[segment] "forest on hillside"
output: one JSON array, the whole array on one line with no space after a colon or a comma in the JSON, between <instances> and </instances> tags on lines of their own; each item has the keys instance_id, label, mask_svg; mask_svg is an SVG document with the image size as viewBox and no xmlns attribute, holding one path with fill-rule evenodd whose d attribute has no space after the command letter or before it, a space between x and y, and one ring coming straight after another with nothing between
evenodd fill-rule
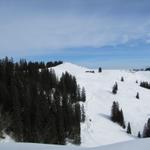
<instances>
[{"instance_id":1,"label":"forest on hillside","mask_svg":"<svg viewBox=\"0 0 150 150\"><path fill-rule=\"evenodd\" d=\"M59 80L54 71L49 67L53 67L64 63L60 61L44 63L45 62L27 62L24 58L18 62L14 62L12 58L11 59L7 58L0 60L0 137L2 138L4 133L9 135L14 139L19 142L47 143L56 144L66 144L66 140L68 140L75 144L80 144L80 122L85 121L84 106L79 103L81 102L85 102L86 98L85 89L80 87L77 83L76 78L67 72L62 74Z\"/></svg>"}]
</instances>

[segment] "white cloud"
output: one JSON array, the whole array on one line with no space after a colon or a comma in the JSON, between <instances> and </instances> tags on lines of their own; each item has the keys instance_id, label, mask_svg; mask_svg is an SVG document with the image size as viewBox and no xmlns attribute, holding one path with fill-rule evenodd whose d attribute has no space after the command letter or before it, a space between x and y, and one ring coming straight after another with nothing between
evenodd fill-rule
<instances>
[{"instance_id":1,"label":"white cloud","mask_svg":"<svg viewBox=\"0 0 150 150\"><path fill-rule=\"evenodd\" d=\"M150 29L149 27L150 23L148 18L143 19L133 19L117 18L113 16L106 16L102 15L96 16L87 16L59 14L60 15L44 15L36 16L32 15L25 18L18 18L10 22L4 24L0 23L0 55L18 55L20 56L50 53L55 53L62 52L65 48L80 47L100 47L104 46L113 45L123 44L128 42L132 40L146 39L148 43L147 37L147 33L150 33Z\"/></svg>"}]
</instances>

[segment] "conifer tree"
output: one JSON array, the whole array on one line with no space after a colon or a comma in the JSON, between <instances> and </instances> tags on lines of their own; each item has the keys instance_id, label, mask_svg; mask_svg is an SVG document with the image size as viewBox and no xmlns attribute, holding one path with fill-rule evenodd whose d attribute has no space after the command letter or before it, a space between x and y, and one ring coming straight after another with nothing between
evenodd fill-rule
<instances>
[{"instance_id":1,"label":"conifer tree","mask_svg":"<svg viewBox=\"0 0 150 150\"><path fill-rule=\"evenodd\" d=\"M118 102L116 102L114 101L112 106L111 113L111 120L114 122L118 122L119 116L119 106Z\"/></svg>"},{"instance_id":2,"label":"conifer tree","mask_svg":"<svg viewBox=\"0 0 150 150\"><path fill-rule=\"evenodd\" d=\"M127 132L128 134L132 134L131 129L130 122L128 122L127 128Z\"/></svg>"},{"instance_id":3,"label":"conifer tree","mask_svg":"<svg viewBox=\"0 0 150 150\"><path fill-rule=\"evenodd\" d=\"M82 103L81 112L81 121L84 122L85 122L85 114L84 105Z\"/></svg>"},{"instance_id":4,"label":"conifer tree","mask_svg":"<svg viewBox=\"0 0 150 150\"><path fill-rule=\"evenodd\" d=\"M117 94L118 89L118 85L117 82L116 82L113 87L112 89L112 93L115 94Z\"/></svg>"},{"instance_id":5,"label":"conifer tree","mask_svg":"<svg viewBox=\"0 0 150 150\"><path fill-rule=\"evenodd\" d=\"M125 124L124 117L122 109L121 109L119 113L119 122L121 126L125 129Z\"/></svg>"},{"instance_id":6,"label":"conifer tree","mask_svg":"<svg viewBox=\"0 0 150 150\"><path fill-rule=\"evenodd\" d=\"M102 72L102 68L100 67L99 66L98 72L101 73Z\"/></svg>"},{"instance_id":7,"label":"conifer tree","mask_svg":"<svg viewBox=\"0 0 150 150\"><path fill-rule=\"evenodd\" d=\"M150 117L144 127L143 134L144 139L145 138L150 137Z\"/></svg>"},{"instance_id":8,"label":"conifer tree","mask_svg":"<svg viewBox=\"0 0 150 150\"><path fill-rule=\"evenodd\" d=\"M81 93L81 101L84 102L86 101L86 97L85 88L83 86Z\"/></svg>"},{"instance_id":9,"label":"conifer tree","mask_svg":"<svg viewBox=\"0 0 150 150\"><path fill-rule=\"evenodd\" d=\"M136 97L138 100L139 98L139 92L137 92Z\"/></svg>"},{"instance_id":10,"label":"conifer tree","mask_svg":"<svg viewBox=\"0 0 150 150\"><path fill-rule=\"evenodd\" d=\"M111 113L111 119L113 122L117 122L118 124L124 128L125 128L125 124L124 117L122 109L120 111L119 108L119 103L114 101L112 106Z\"/></svg>"},{"instance_id":11,"label":"conifer tree","mask_svg":"<svg viewBox=\"0 0 150 150\"><path fill-rule=\"evenodd\" d=\"M124 78L122 76L121 78L121 82L124 82Z\"/></svg>"},{"instance_id":12,"label":"conifer tree","mask_svg":"<svg viewBox=\"0 0 150 150\"><path fill-rule=\"evenodd\" d=\"M138 138L141 138L141 134L139 130L138 134Z\"/></svg>"}]
</instances>

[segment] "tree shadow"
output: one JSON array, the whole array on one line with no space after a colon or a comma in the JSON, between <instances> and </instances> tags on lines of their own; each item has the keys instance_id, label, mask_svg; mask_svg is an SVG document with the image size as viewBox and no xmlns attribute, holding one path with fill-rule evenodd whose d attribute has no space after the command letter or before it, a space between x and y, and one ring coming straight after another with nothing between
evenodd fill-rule
<instances>
[{"instance_id":1,"label":"tree shadow","mask_svg":"<svg viewBox=\"0 0 150 150\"><path fill-rule=\"evenodd\" d=\"M111 120L111 117L108 115L101 113L99 115L106 119Z\"/></svg>"}]
</instances>

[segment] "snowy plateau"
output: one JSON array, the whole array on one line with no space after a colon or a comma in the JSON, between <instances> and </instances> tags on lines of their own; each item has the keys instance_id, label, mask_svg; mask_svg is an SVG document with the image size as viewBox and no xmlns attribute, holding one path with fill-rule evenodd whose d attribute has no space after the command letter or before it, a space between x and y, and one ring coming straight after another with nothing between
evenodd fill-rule
<instances>
[{"instance_id":1,"label":"snowy plateau","mask_svg":"<svg viewBox=\"0 0 150 150\"><path fill-rule=\"evenodd\" d=\"M69 63L65 63L53 68L59 78L63 72L68 72L76 77L78 83L81 87L84 86L86 91L86 97L85 108L86 118L85 122L81 124L81 146L73 146L68 144L67 146L42 145L40 144L14 144L12 141L8 144L0 144L0 149L9 150L21 149L44 150L49 150L53 149L58 150L74 150L78 149L85 150L83 149L104 150L132 150L136 149L148 150L150 146L150 139L138 139L137 136L139 131L142 133L145 124L150 116L150 90L143 88L139 85L141 81L146 81L150 82L150 72L146 71L140 71L136 72L129 70L104 70L100 73L98 73L98 69L93 73L89 73L85 72L93 69L82 67ZM125 123L130 122L131 125L132 135L127 134L125 129L124 129L117 124L112 122L110 119L111 109L113 101L119 101L119 107L123 109ZM112 95L112 88L116 81L118 85L118 91L116 95ZM136 99L137 92L139 92L140 99ZM121 82L121 77L124 77L124 82ZM138 83L135 82L138 81ZM9 140L6 141L9 142Z\"/></svg>"}]
</instances>

